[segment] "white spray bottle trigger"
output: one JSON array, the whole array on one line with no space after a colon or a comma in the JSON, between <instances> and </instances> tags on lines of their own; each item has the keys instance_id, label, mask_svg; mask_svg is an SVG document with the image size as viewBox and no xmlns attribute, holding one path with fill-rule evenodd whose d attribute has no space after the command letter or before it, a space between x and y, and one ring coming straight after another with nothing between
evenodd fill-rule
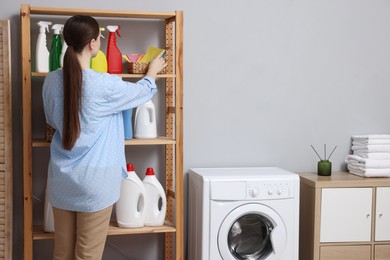
<instances>
[{"instance_id":1,"label":"white spray bottle trigger","mask_svg":"<svg viewBox=\"0 0 390 260\"><path fill-rule=\"evenodd\" d=\"M54 34L58 34L59 35L62 30L64 26L63 24L56 24L52 26L52 30L54 30Z\"/></svg>"},{"instance_id":2,"label":"white spray bottle trigger","mask_svg":"<svg viewBox=\"0 0 390 260\"><path fill-rule=\"evenodd\" d=\"M115 26L110 26L112 25L108 26L107 25L107 30L108 28L109 32L116 32L119 37L121 37L119 31L120 27L119 25Z\"/></svg>"},{"instance_id":3,"label":"white spray bottle trigger","mask_svg":"<svg viewBox=\"0 0 390 260\"><path fill-rule=\"evenodd\" d=\"M45 33L45 29L48 33L49 31L49 25L53 24L50 22L43 21L39 21L37 24L40 28L40 33Z\"/></svg>"}]
</instances>

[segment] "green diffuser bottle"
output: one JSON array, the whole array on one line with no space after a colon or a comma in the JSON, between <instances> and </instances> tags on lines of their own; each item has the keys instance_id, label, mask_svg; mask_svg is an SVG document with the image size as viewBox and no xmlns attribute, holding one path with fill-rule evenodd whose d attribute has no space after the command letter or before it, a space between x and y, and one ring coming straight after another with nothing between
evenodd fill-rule
<instances>
[{"instance_id":1,"label":"green diffuser bottle","mask_svg":"<svg viewBox=\"0 0 390 260\"><path fill-rule=\"evenodd\" d=\"M51 48L50 50L49 61L49 71L53 71L61 67L60 59L61 55L62 47L62 43L61 39L60 32L64 25L60 24L56 24L51 27L54 31Z\"/></svg>"}]
</instances>

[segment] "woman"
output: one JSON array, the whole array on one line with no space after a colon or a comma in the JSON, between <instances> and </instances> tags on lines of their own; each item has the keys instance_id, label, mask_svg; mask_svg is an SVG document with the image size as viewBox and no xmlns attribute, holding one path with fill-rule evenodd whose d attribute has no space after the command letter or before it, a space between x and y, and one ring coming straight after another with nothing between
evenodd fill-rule
<instances>
[{"instance_id":1,"label":"woman","mask_svg":"<svg viewBox=\"0 0 390 260\"><path fill-rule=\"evenodd\" d=\"M124 146L124 135L122 111L139 106L152 98L156 92L155 77L166 65L161 53L150 63L148 71L145 77L136 83L125 82L118 76L96 72L90 69L90 59L95 56L100 48L100 32L99 25L95 19L89 16L78 15L69 18L65 24L63 34L68 47L64 57L64 64L63 68L50 73L46 78L43 86L43 102L46 120L56 131L52 139L50 151L51 155L48 171L48 189L49 199L53 207L55 226L55 243L54 260L88 259L95 260L102 258L112 207L119 197L121 180L126 176Z\"/></svg>"}]
</instances>

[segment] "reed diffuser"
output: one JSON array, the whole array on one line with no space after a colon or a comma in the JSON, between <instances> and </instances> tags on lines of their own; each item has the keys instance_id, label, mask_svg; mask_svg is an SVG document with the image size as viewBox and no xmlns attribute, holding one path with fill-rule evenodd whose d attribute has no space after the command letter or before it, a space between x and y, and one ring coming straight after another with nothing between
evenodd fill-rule
<instances>
[{"instance_id":1,"label":"reed diffuser","mask_svg":"<svg viewBox=\"0 0 390 260\"><path fill-rule=\"evenodd\" d=\"M314 151L319 158L320 160L317 165L317 174L321 176L330 176L332 172L332 164L329 160L333 153L337 147L337 144L334 148L330 154L328 158L327 159L326 148L326 144L324 144L324 158L321 158L321 157L312 145L311 146Z\"/></svg>"}]
</instances>

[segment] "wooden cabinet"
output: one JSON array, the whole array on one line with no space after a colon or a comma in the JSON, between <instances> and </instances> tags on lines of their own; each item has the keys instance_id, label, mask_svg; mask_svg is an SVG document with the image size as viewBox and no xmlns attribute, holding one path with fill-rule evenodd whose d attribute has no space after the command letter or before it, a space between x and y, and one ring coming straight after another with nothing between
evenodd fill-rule
<instances>
[{"instance_id":1,"label":"wooden cabinet","mask_svg":"<svg viewBox=\"0 0 390 260\"><path fill-rule=\"evenodd\" d=\"M343 172L334 173L330 176L319 176L313 173L301 173L300 214L300 260L369 260L390 259L390 237L389 218L390 178L364 178Z\"/></svg>"},{"instance_id":2,"label":"wooden cabinet","mask_svg":"<svg viewBox=\"0 0 390 260\"><path fill-rule=\"evenodd\" d=\"M165 134L155 139L143 140L130 140L125 142L126 150L142 146L164 146L166 149L155 149L162 154L158 154L165 162L165 189L167 196L167 211L165 225L158 227L147 227L136 229L127 229L119 228L114 222L110 225L109 236L120 235L154 234L159 233L165 234L165 259L184 259L183 247L183 134L182 114L183 104L183 70L182 66L183 60L183 11L167 12L113 11L32 7L23 3L20 14L21 24L22 82L23 120L23 183L24 205L24 259L29 260L33 258L34 241L53 238L53 234L44 233L41 225L34 225L33 216L33 198L32 194L34 179L39 178L33 171L33 160L40 156L33 156L43 149L49 149L49 143L43 139L33 139L34 134L32 130L32 119L34 108L32 94L36 91L40 92L42 88L32 88L32 82L42 83L46 74L32 71L31 60L31 34L32 22L31 17L42 19L54 19L58 21L65 21L68 17L78 14L90 15L97 18L114 20L129 24L138 20L157 21L163 24L165 33L158 33L159 36L165 37L166 58L168 65L166 69L166 74L159 74L158 79L166 89L160 89L164 96L165 106L161 108L165 113L165 117L162 121L164 125ZM136 79L145 76L140 74L119 74L126 79ZM34 169L47 166L36 163Z\"/></svg>"}]
</instances>

